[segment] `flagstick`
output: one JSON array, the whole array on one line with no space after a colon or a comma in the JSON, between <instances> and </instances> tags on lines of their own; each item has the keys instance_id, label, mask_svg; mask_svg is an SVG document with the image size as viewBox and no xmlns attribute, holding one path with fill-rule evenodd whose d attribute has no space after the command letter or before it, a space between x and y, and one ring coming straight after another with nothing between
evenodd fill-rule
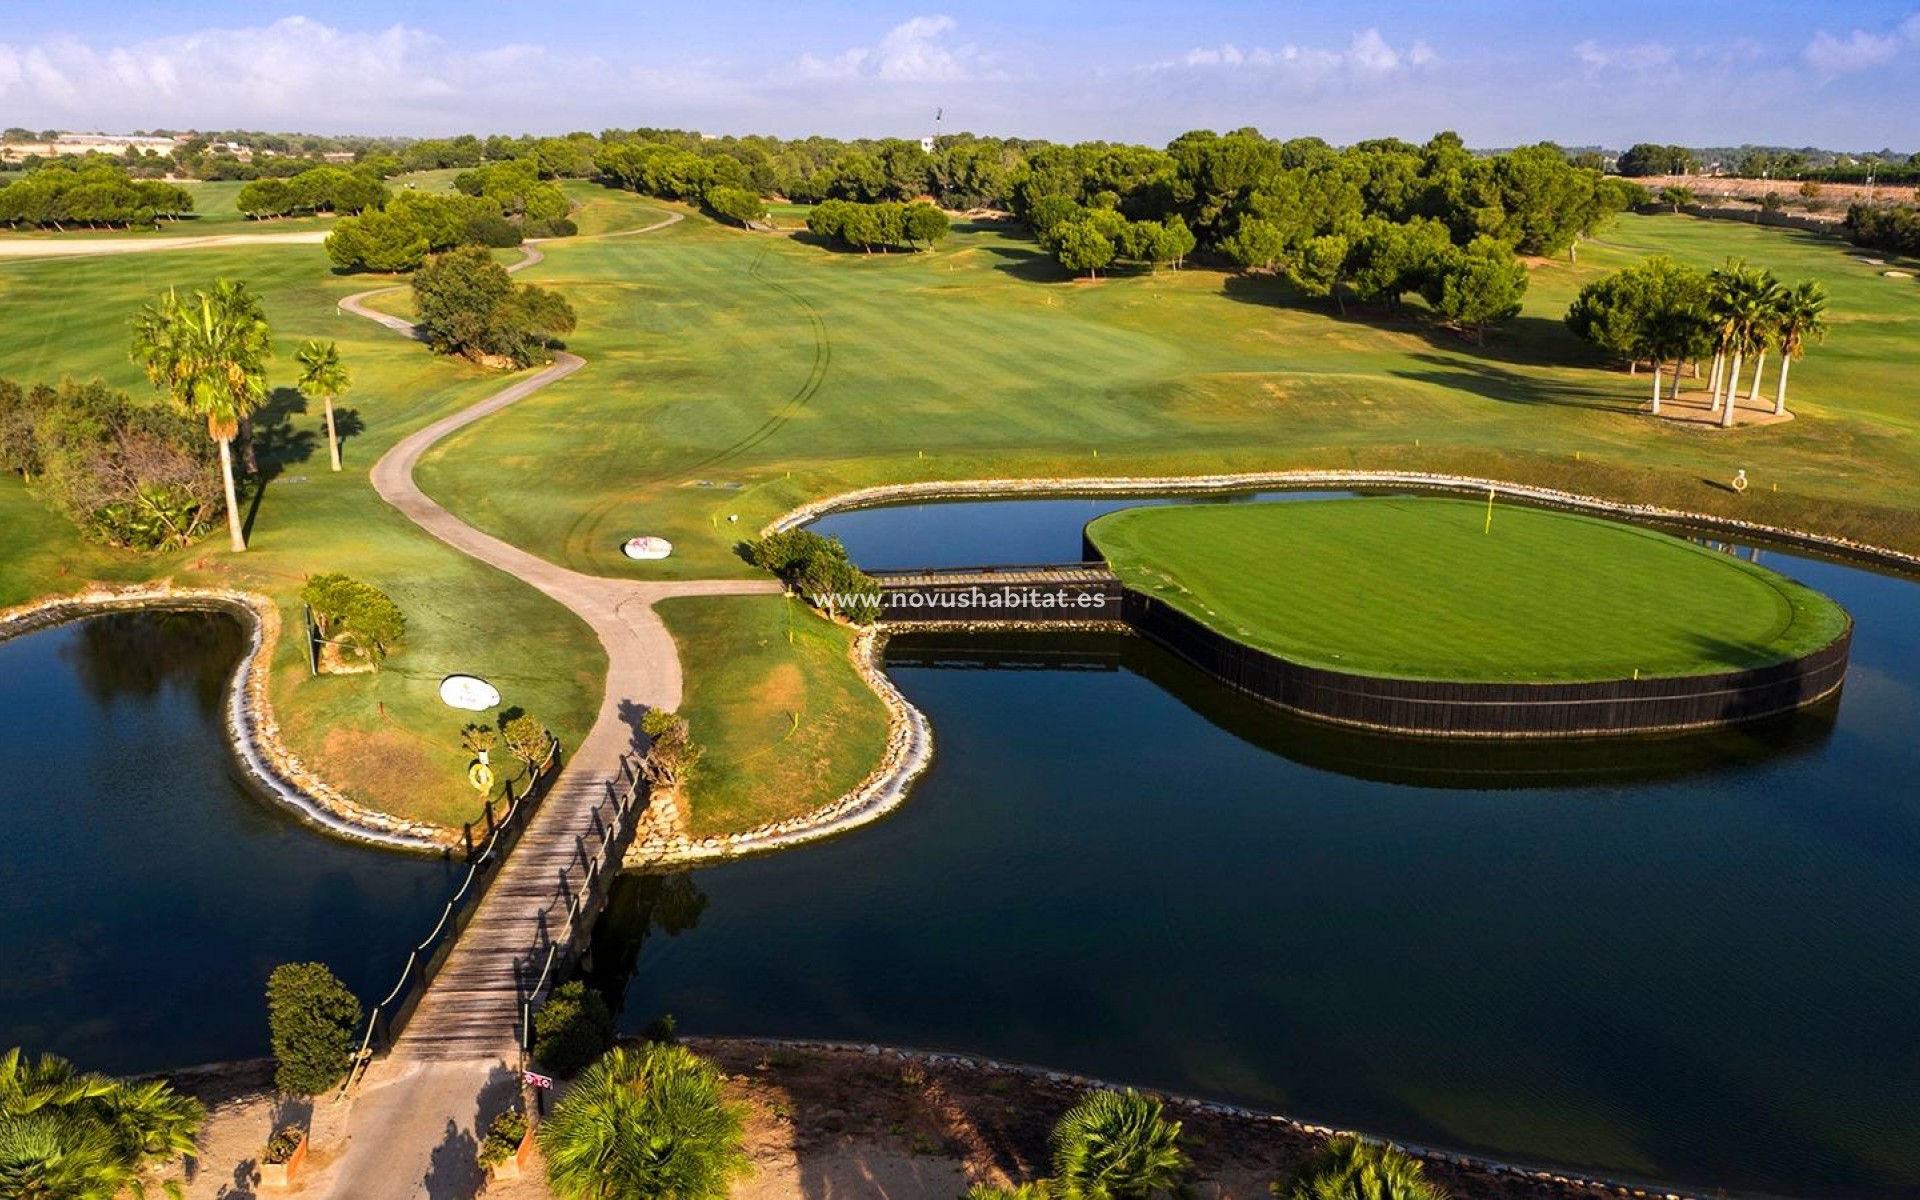
<instances>
[{"instance_id":1,"label":"flagstick","mask_svg":"<svg viewBox=\"0 0 1920 1200\"><path fill-rule=\"evenodd\" d=\"M1483 530L1483 534L1490 533L1491 521L1493 513L1495 490L1490 487L1488 497L1488 501L1485 524Z\"/></svg>"}]
</instances>

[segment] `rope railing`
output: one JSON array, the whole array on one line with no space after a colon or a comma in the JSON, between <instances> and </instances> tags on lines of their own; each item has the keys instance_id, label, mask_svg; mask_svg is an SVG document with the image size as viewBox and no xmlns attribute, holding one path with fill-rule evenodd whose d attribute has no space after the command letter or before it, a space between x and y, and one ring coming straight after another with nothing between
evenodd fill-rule
<instances>
[{"instance_id":1,"label":"rope railing","mask_svg":"<svg viewBox=\"0 0 1920 1200\"><path fill-rule=\"evenodd\" d=\"M549 936L548 951L541 971L522 1001L520 1044L523 1055L530 1051L533 1043L533 1015L561 963L561 951L571 947L579 933L578 924L587 915L598 885L619 848L621 831L627 819L637 807L643 788L643 778L630 762L623 762L623 769L628 777L623 791L616 791L613 802L612 820L605 822L595 851L587 860L585 877L571 899L561 925L560 937Z\"/></svg>"},{"instance_id":2,"label":"rope railing","mask_svg":"<svg viewBox=\"0 0 1920 1200\"><path fill-rule=\"evenodd\" d=\"M468 872L444 907L430 934L411 950L394 987L370 1012L363 1039L353 1056L340 1095L346 1095L373 1057L373 1044L382 1027L382 1017L406 1008L408 987L417 984L422 990L431 977L432 953L443 933L458 920L457 915L483 873L501 851L502 844L517 827L519 815L539 802L543 784L548 783L558 756L558 739L551 739L546 759L530 773L524 790L515 798L511 779L506 782L503 789L509 804L506 812L496 823L492 814L492 797L487 800L489 835L476 854L472 849L469 835Z\"/></svg>"}]
</instances>

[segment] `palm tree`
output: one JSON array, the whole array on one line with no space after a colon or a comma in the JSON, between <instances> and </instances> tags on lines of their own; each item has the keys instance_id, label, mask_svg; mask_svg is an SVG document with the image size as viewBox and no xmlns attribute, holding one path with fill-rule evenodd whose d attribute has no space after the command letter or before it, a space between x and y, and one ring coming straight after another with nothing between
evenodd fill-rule
<instances>
[{"instance_id":1,"label":"palm tree","mask_svg":"<svg viewBox=\"0 0 1920 1200\"><path fill-rule=\"evenodd\" d=\"M266 393L264 363L272 354L271 333L258 298L242 283L219 280L209 289L198 290L184 301L173 289L140 310L133 320L132 359L144 368L149 380L184 411L206 418L209 435L219 446L231 545L236 553L247 549L233 476L231 444L243 424L264 401Z\"/></svg>"},{"instance_id":2,"label":"palm tree","mask_svg":"<svg viewBox=\"0 0 1920 1200\"><path fill-rule=\"evenodd\" d=\"M547 1161L548 1185L563 1200L624 1200L628 1197L672 1197L676 1200L723 1200L734 1177L751 1169L742 1148L742 1112L722 1099L719 1070L680 1045L655 1044L636 1051L616 1048L583 1072L538 1131L538 1142Z\"/></svg>"},{"instance_id":3,"label":"palm tree","mask_svg":"<svg viewBox=\"0 0 1920 1200\"><path fill-rule=\"evenodd\" d=\"M1446 1192L1425 1178L1421 1162L1392 1147L1347 1136L1332 1139L1284 1195L1289 1200L1446 1200Z\"/></svg>"},{"instance_id":4,"label":"palm tree","mask_svg":"<svg viewBox=\"0 0 1920 1200\"><path fill-rule=\"evenodd\" d=\"M1743 262L1731 262L1710 276L1708 308L1710 327L1726 369L1715 390L1714 408L1721 410L1723 428L1732 426L1745 356L1756 351L1763 355L1780 286L1771 273L1749 267ZM1725 409L1720 409L1722 387L1725 395Z\"/></svg>"},{"instance_id":5,"label":"palm tree","mask_svg":"<svg viewBox=\"0 0 1920 1200\"><path fill-rule=\"evenodd\" d=\"M1762 271L1756 282L1750 299L1754 316L1749 330L1752 347L1755 353L1755 370L1747 398L1750 404L1756 402L1761 385L1767 351L1776 342L1780 314L1785 301L1786 289L1770 271Z\"/></svg>"},{"instance_id":6,"label":"palm tree","mask_svg":"<svg viewBox=\"0 0 1920 1200\"><path fill-rule=\"evenodd\" d=\"M342 470L333 401L351 387L350 376L340 358L337 343L307 340L295 354L302 370L297 386L302 394L310 398L319 397L323 399L330 455L331 469L335 472Z\"/></svg>"},{"instance_id":7,"label":"palm tree","mask_svg":"<svg viewBox=\"0 0 1920 1200\"><path fill-rule=\"evenodd\" d=\"M1181 1126L1164 1118L1161 1102L1129 1089L1124 1092L1093 1092L1062 1116L1052 1132L1054 1178L1049 1193L1057 1200L1144 1200L1157 1194L1177 1191L1188 1163L1177 1143Z\"/></svg>"},{"instance_id":8,"label":"palm tree","mask_svg":"<svg viewBox=\"0 0 1920 1200\"><path fill-rule=\"evenodd\" d=\"M1784 294L1777 316L1777 332L1782 358L1776 392L1774 413L1785 416L1789 369L1792 362L1803 354L1806 341L1823 341L1827 330L1824 315L1828 307L1828 295L1823 285L1816 281L1807 281L1799 284Z\"/></svg>"},{"instance_id":9,"label":"palm tree","mask_svg":"<svg viewBox=\"0 0 1920 1200\"><path fill-rule=\"evenodd\" d=\"M126 1188L141 1196L139 1168L192 1150L204 1111L197 1101L175 1093L163 1083L127 1084L103 1076L76 1072L68 1061L49 1055L28 1062L17 1048L0 1057L0 1196L34 1197L49 1200L112 1200ZM177 1184L167 1184L169 1194L179 1195Z\"/></svg>"}]
</instances>

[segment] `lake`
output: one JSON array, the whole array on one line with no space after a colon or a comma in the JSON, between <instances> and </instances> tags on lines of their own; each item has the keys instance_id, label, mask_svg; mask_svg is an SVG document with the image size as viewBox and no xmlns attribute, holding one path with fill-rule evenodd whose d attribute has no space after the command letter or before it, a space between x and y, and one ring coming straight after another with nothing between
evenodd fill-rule
<instances>
[{"instance_id":1,"label":"lake","mask_svg":"<svg viewBox=\"0 0 1920 1200\"><path fill-rule=\"evenodd\" d=\"M0 643L0 808L6 831L0 875L0 1046L58 1053L86 1069L137 1073L268 1053L264 985L270 969L284 961L324 960L369 1004L389 990L414 939L425 935L455 883L453 864L352 845L316 833L248 789L221 731L226 686L248 643L236 619L221 613L148 611L100 615Z\"/></svg>"},{"instance_id":2,"label":"lake","mask_svg":"<svg viewBox=\"0 0 1920 1200\"><path fill-rule=\"evenodd\" d=\"M840 1039L958 1050L1219 1098L1437 1145L1614 1175L1817 1197L1911 1197L1920 1187L1920 791L1920 583L1766 549L1759 560L1839 599L1857 619L1851 675L1839 703L1769 724L1688 737L1555 746L1450 746L1334 731L1252 704L1135 638L1048 634L902 635L889 648L890 673L935 727L936 762L899 814L835 841L669 879L622 879L595 953L631 1032L667 1011L688 1031ZM821 520L869 568L1075 560L1083 522L1136 499L965 502L868 510Z\"/></svg>"}]
</instances>

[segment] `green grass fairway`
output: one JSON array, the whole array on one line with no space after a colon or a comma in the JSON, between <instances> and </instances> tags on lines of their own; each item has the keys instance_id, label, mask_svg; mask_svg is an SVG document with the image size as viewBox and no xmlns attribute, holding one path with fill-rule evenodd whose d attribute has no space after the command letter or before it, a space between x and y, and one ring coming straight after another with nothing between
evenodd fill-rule
<instances>
[{"instance_id":1,"label":"green grass fairway","mask_svg":"<svg viewBox=\"0 0 1920 1200\"><path fill-rule=\"evenodd\" d=\"M683 712L704 754L687 788L690 830L697 837L741 830L810 811L851 791L877 764L885 746L885 708L855 671L849 659L850 631L787 597L751 596L668 600L658 610L680 648L686 684Z\"/></svg>"},{"instance_id":2,"label":"green grass fairway","mask_svg":"<svg viewBox=\"0 0 1920 1200\"><path fill-rule=\"evenodd\" d=\"M1848 617L1832 600L1766 569L1666 534L1575 515L1495 504L1489 531L1485 502L1434 498L1373 498L1311 502L1139 508L1095 520L1088 533L1123 580L1245 643L1312 666L1397 678L1485 681L1579 681L1706 674L1791 659L1827 645L1844 630Z\"/></svg>"},{"instance_id":3,"label":"green grass fairway","mask_svg":"<svg viewBox=\"0 0 1920 1200\"><path fill-rule=\"evenodd\" d=\"M1059 273L1024 233L1006 224L964 223L930 255L836 253L789 237L722 227L695 213L680 225L642 237L545 245L546 260L520 278L561 289L581 316L570 343L589 363L572 378L447 441L421 468L427 490L474 524L580 570L650 578L744 572L732 549L739 536L804 500L868 484L1002 475L1044 477L1351 466L1464 472L1839 533L1920 550L1920 405L1909 402L1909 348L1920 343L1920 285L1882 277L1837 239L1674 216L1622 217L1581 250L1579 263L1536 263L1523 316L1482 349L1431 325L1302 300L1273 279L1198 269L1076 283ZM1834 334L1793 369L1793 423L1725 432L1643 417L1646 379L1602 363L1562 325L1564 310L1582 283L1655 252L1710 265L1735 255L1832 289ZM618 542L640 529L673 538L676 556L658 564L623 560ZM1755 487L1738 497L1723 485L1744 467Z\"/></svg>"}]
</instances>

